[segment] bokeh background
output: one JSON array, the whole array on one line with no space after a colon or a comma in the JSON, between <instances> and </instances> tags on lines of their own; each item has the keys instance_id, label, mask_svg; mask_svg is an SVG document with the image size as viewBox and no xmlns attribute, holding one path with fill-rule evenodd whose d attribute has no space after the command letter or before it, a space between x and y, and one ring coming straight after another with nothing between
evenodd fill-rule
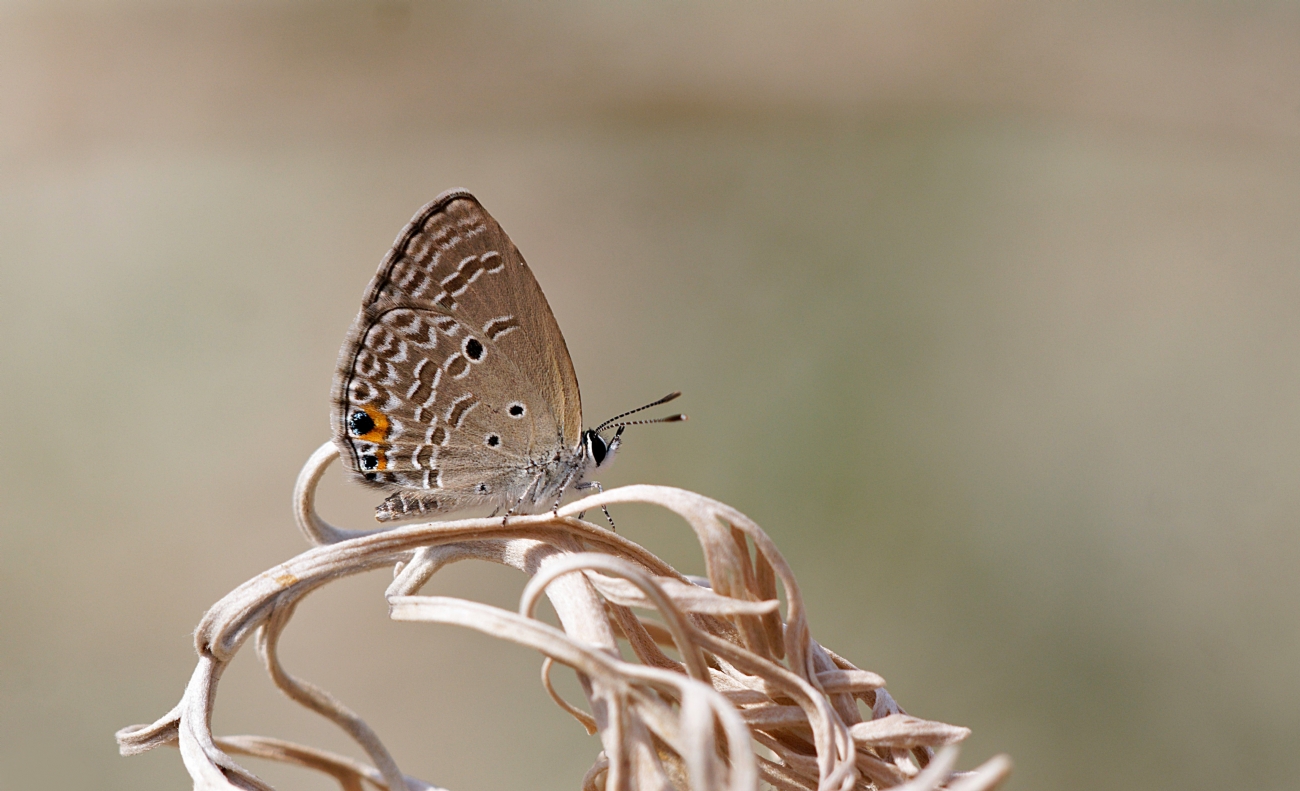
<instances>
[{"instance_id":1,"label":"bokeh background","mask_svg":"<svg viewBox=\"0 0 1300 791\"><path fill-rule=\"evenodd\" d=\"M569 340L590 422L680 388L690 423L634 431L604 483L650 482L686 486L735 505L764 524L795 566L819 640L882 676L911 713L971 727L964 767L1005 750L1017 761L1008 789L1293 788L1300 784L1300 492L1300 9L1285 2L580 3L7 1L0 5L0 361L6 397L0 482L0 784L13 788L167 789L189 786L176 751L118 758L112 732L162 716L178 698L194 664L190 632L207 606L237 584L303 549L288 507L298 465L328 436L328 394L337 348L386 246L418 206L452 185L473 189L527 255ZM386 621L382 574L340 583L307 601L283 649L290 667L337 693L380 730L406 771L452 789L575 788L599 746L539 690L536 655L474 634ZM217 729L276 735L347 751L344 739L273 692L249 650L222 683ZM620 530L695 573L700 567L684 524L634 507L620 511ZM511 606L523 582L510 571L469 564L449 571L432 589ZM330 475L322 508L335 521L365 526L375 498ZM310 774L249 763L283 788L331 788Z\"/></svg>"}]
</instances>

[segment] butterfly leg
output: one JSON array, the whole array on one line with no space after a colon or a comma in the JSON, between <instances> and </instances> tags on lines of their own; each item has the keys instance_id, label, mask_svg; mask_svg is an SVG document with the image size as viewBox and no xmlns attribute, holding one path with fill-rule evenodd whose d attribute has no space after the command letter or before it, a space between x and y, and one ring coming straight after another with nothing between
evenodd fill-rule
<instances>
[{"instance_id":1,"label":"butterfly leg","mask_svg":"<svg viewBox=\"0 0 1300 791\"><path fill-rule=\"evenodd\" d=\"M502 519L502 526L506 525L510 516L514 515L529 494L541 481L544 473L538 473L538 474L510 508L506 512ZM494 511L492 516L496 516L496 511Z\"/></svg>"},{"instance_id":2,"label":"butterfly leg","mask_svg":"<svg viewBox=\"0 0 1300 791\"><path fill-rule=\"evenodd\" d=\"M399 492L391 495L376 507L376 521L387 522L434 514L439 511L439 502L436 497L405 492Z\"/></svg>"},{"instance_id":3,"label":"butterfly leg","mask_svg":"<svg viewBox=\"0 0 1300 791\"><path fill-rule=\"evenodd\" d=\"M558 509L568 488L574 479L578 474L578 467L571 470L561 486L559 488L559 493L552 505L552 514L554 518L559 518Z\"/></svg>"},{"instance_id":4,"label":"butterfly leg","mask_svg":"<svg viewBox=\"0 0 1300 791\"><path fill-rule=\"evenodd\" d=\"M575 490L582 490L595 488L598 493L603 493L603 488L599 482L595 481L587 481L574 485ZM614 522L605 505L600 505L601 509L606 517L611 527L611 530L616 532L616 527ZM578 514L580 520L586 512Z\"/></svg>"}]
</instances>

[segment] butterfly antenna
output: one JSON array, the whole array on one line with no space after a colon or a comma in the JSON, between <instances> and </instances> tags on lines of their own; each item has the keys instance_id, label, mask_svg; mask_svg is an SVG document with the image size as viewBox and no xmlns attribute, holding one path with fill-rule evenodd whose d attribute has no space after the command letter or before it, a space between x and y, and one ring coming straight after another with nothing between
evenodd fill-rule
<instances>
[{"instance_id":1,"label":"butterfly antenna","mask_svg":"<svg viewBox=\"0 0 1300 791\"><path fill-rule=\"evenodd\" d=\"M615 416L600 424L594 431L599 432L612 425L623 418L671 401L682 395L681 391L675 391L655 401L640 407ZM681 414L658 419L637 421L618 425L632 425L662 422L673 422L686 419L685 415Z\"/></svg>"},{"instance_id":2,"label":"butterfly antenna","mask_svg":"<svg viewBox=\"0 0 1300 791\"><path fill-rule=\"evenodd\" d=\"M688 417L684 414L677 414L655 419L648 419L612 424L608 427L615 427L621 429L628 426L661 423L685 421Z\"/></svg>"}]
</instances>

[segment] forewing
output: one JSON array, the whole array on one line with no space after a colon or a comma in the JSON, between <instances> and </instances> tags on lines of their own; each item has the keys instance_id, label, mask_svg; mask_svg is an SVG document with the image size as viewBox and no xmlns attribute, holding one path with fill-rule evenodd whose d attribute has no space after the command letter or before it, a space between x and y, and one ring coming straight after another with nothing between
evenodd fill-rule
<instances>
[{"instance_id":1,"label":"forewing","mask_svg":"<svg viewBox=\"0 0 1300 791\"><path fill-rule=\"evenodd\" d=\"M420 210L401 233L368 288L362 308L391 303L418 306L452 316L515 363L523 389L538 394L553 419L558 438L565 447L575 448L581 436L581 407L577 380L567 347L545 297L526 262L502 228L467 191L455 190L444 193Z\"/></svg>"}]
</instances>

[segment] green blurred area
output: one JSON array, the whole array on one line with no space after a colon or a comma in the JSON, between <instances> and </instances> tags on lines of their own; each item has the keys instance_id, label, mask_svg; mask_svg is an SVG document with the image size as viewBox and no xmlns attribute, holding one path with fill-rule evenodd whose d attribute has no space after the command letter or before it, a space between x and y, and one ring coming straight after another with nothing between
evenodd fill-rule
<instances>
[{"instance_id":1,"label":"green blurred area","mask_svg":"<svg viewBox=\"0 0 1300 791\"><path fill-rule=\"evenodd\" d=\"M237 584L303 549L288 507L297 467L326 438L334 357L368 279L396 233L421 203L453 185L474 190L528 258L569 340L590 423L678 388L690 422L632 432L605 485L645 482L689 487L746 511L771 533L799 576L818 640L884 678L911 714L972 727L962 766L1008 751L1018 766L1008 789L1295 788L1299 725L1300 390L1300 16L1290 4L1060 3L797 4L13 3L0 7L0 364L8 399L0 471L0 780L7 787L177 788L189 783L175 751L119 759L112 732L165 714L194 668L190 633L205 608ZM337 694L379 730L406 772L450 788L575 788L600 747L544 696L532 653L456 630L387 622L382 575L342 582L306 601L283 649L288 666ZM275 735L351 752L342 738L277 696L247 647L222 684L217 731ZM626 508L619 530L693 573L702 570L686 526L650 509ZM430 589L513 607L523 581L501 568L453 567ZM334 521L368 525L374 497L330 475L321 508ZM283 788L331 788L319 778L249 762Z\"/></svg>"}]
</instances>

